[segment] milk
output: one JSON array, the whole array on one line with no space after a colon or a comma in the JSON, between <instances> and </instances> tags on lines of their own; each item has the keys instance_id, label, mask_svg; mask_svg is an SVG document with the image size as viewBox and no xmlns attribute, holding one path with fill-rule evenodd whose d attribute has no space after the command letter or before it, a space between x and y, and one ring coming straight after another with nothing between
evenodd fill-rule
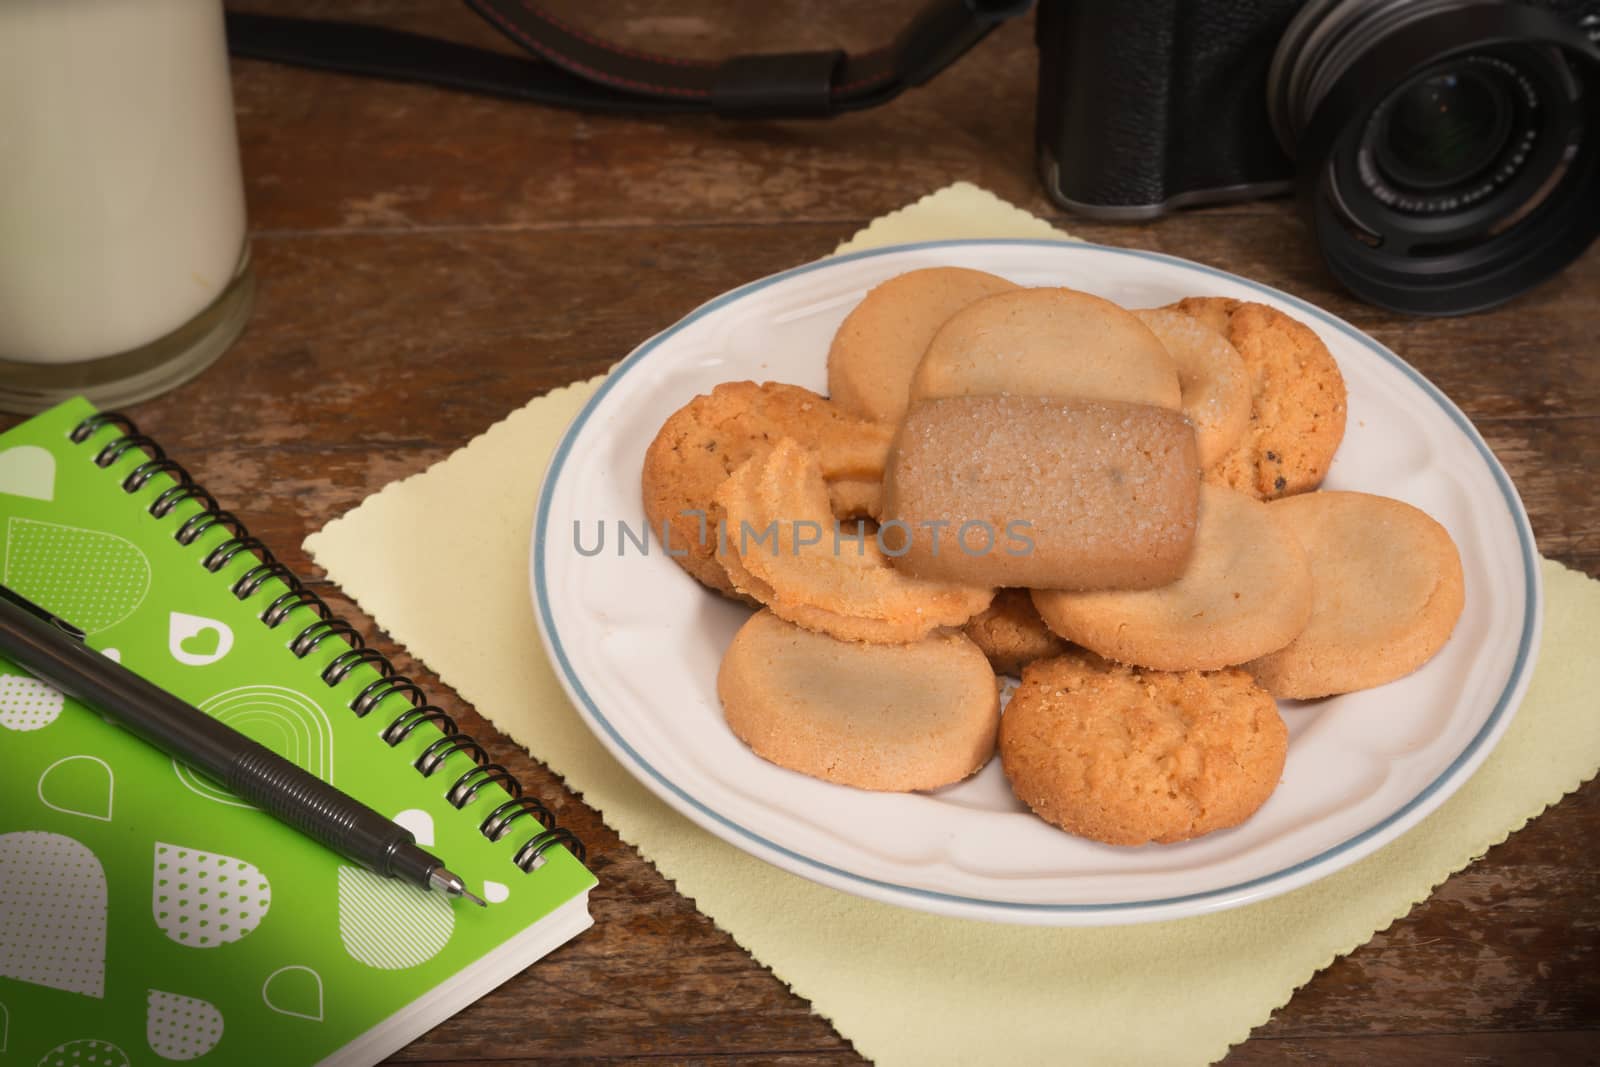
<instances>
[{"instance_id":1,"label":"milk","mask_svg":"<svg viewBox=\"0 0 1600 1067\"><path fill-rule=\"evenodd\" d=\"M245 213L220 0L0 0L0 360L34 364L68 364L127 352L164 337L203 311L232 280L245 244Z\"/></svg>"}]
</instances>

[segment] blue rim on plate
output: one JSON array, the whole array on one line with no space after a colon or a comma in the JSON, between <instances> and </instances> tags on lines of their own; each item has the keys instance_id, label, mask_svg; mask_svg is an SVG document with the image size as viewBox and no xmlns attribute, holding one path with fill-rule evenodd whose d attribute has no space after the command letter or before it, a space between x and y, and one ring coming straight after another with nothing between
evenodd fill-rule
<instances>
[{"instance_id":1,"label":"blue rim on plate","mask_svg":"<svg viewBox=\"0 0 1600 1067\"><path fill-rule=\"evenodd\" d=\"M641 345L613 369L566 430L553 455L541 487L533 532L535 546L533 582L541 629L567 689L577 699L587 716L642 773L694 811L756 846L837 881L946 904L1026 914L1097 914L1107 916L1173 906L1209 903L1216 908L1247 901L1254 891L1324 864L1396 826L1442 788L1467 764L1487 752L1479 752L1514 711L1513 700L1527 673L1541 611L1537 553L1525 510L1506 472L1466 415L1425 376L1377 341L1342 320L1297 297L1261 283L1182 258L1153 252L1063 240L1018 238L944 240L896 245L833 256L759 279L712 299ZM620 735L589 694L568 659L550 609L544 577L546 534L553 489L576 437L612 387L670 337L711 312L773 284L843 262L914 251L977 245L1084 249L1178 265L1239 283L1282 301L1346 335L1397 368L1433 399L1474 445L1492 473L1515 524L1522 558L1526 604L1518 651L1509 676L1489 716L1462 751L1431 783L1384 819L1316 855L1261 876L1221 888L1172 897L1108 903L1067 904L1016 902L958 895L867 877L826 863L778 844L707 806L652 766Z\"/></svg>"}]
</instances>

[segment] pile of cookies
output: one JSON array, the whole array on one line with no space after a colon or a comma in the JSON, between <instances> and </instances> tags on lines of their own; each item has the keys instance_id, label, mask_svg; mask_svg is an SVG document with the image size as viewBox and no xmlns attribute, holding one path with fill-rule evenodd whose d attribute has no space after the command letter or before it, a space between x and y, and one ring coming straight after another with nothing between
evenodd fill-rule
<instances>
[{"instance_id":1,"label":"pile of cookies","mask_svg":"<svg viewBox=\"0 0 1600 1067\"><path fill-rule=\"evenodd\" d=\"M760 608L726 650L717 685L728 726L762 758L825 780L871 790L930 790L962 780L998 754L1017 797L1048 822L1095 841L1126 845L1184 840L1245 821L1279 784L1288 740L1276 699L1310 699L1384 684L1414 671L1445 644L1464 605L1457 549L1438 522L1403 502L1360 493L1317 491L1344 434L1346 392L1337 364L1312 329L1269 306L1207 296L1135 312L1076 289L1024 288L982 271L936 267L900 275L871 290L840 326L828 355L829 399L783 383L726 382L672 414L647 450L642 479L645 510L673 559L710 589ZM1001 716L999 674L1022 677Z\"/></svg>"}]
</instances>

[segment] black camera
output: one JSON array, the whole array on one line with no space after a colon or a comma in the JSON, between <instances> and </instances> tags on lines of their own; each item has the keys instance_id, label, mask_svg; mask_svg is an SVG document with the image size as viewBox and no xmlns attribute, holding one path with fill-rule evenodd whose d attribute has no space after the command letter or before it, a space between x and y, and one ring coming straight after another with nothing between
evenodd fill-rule
<instances>
[{"instance_id":1,"label":"black camera","mask_svg":"<svg viewBox=\"0 0 1600 1067\"><path fill-rule=\"evenodd\" d=\"M1575 258L1600 230L1600 0L1039 0L1037 146L1045 185L1063 207L1099 219L1144 219L1181 207L1298 190L1314 235L1333 274L1360 298L1412 314L1454 314L1490 307L1535 285ZM1032 0L929 0L888 46L854 55L835 49L688 62L608 43L542 11L532 0L466 0L535 59L530 60L373 26L236 13L228 15L229 44L237 54L491 93L587 110L637 113L702 112L733 118L817 118L881 104L933 77L1001 23L1028 11Z\"/></svg>"},{"instance_id":2,"label":"black camera","mask_svg":"<svg viewBox=\"0 0 1600 1067\"><path fill-rule=\"evenodd\" d=\"M1177 208L1296 191L1331 273L1359 297L1392 309L1421 314L1461 314L1495 305L1533 286L1577 257L1600 228L1600 0L1534 0L1528 3L1409 0L1042 0L1036 26L1041 61L1036 148L1049 195L1069 209L1097 219L1147 219Z\"/></svg>"}]
</instances>

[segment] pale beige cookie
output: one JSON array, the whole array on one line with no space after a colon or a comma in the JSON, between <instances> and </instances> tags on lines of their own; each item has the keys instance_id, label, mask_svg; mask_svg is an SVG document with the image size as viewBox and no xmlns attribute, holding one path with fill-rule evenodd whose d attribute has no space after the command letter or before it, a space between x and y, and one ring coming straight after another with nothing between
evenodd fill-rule
<instances>
[{"instance_id":1,"label":"pale beige cookie","mask_svg":"<svg viewBox=\"0 0 1600 1067\"><path fill-rule=\"evenodd\" d=\"M1146 309L1133 312L1161 341L1176 365L1181 393L1182 409L1195 427L1199 460L1202 469L1214 465L1239 442L1250 421L1252 398L1249 374L1237 350L1217 331L1183 313L1165 309Z\"/></svg>"},{"instance_id":2,"label":"pale beige cookie","mask_svg":"<svg viewBox=\"0 0 1600 1067\"><path fill-rule=\"evenodd\" d=\"M1164 670L1211 670L1240 664L1289 644L1305 627L1313 609L1311 569L1295 533L1264 503L1227 487L1204 485L1201 489L1194 551L1180 579L1155 589L1085 592L1035 591L1032 598L1043 619L1055 633L1117 662Z\"/></svg>"},{"instance_id":3,"label":"pale beige cookie","mask_svg":"<svg viewBox=\"0 0 1600 1067\"><path fill-rule=\"evenodd\" d=\"M1047 627L1034 606L1027 589L1002 589L997 592L989 608L969 621L962 630L984 653L997 673L1016 676L1029 662L1060 654L1068 648L1067 644Z\"/></svg>"},{"instance_id":4,"label":"pale beige cookie","mask_svg":"<svg viewBox=\"0 0 1600 1067\"><path fill-rule=\"evenodd\" d=\"M945 631L911 644L876 645L845 642L792 625L766 610L753 615L735 636L721 663L717 686L726 721L739 738L767 761L830 782L871 790L904 791L933 789L959 781L984 766L993 755L999 712L997 681L981 651L963 635Z\"/></svg>"},{"instance_id":5,"label":"pale beige cookie","mask_svg":"<svg viewBox=\"0 0 1600 1067\"><path fill-rule=\"evenodd\" d=\"M970 396L918 402L911 407L896 439L885 476L883 520L886 532L894 524L911 538L893 564L909 574L977 585L1040 588L1149 588L1175 580L1182 572L1192 545L1199 484L1193 429L1179 412L1149 406L1033 396Z\"/></svg>"},{"instance_id":6,"label":"pale beige cookie","mask_svg":"<svg viewBox=\"0 0 1600 1067\"><path fill-rule=\"evenodd\" d=\"M1258 682L1280 699L1308 699L1379 686L1409 674L1430 659L1448 640L1464 606L1464 577L1458 552L1446 529L1424 512L1400 501L1362 493L1323 491L1272 502L1267 509L1297 535L1307 551L1312 578L1313 610L1307 626L1291 644L1245 665Z\"/></svg>"},{"instance_id":7,"label":"pale beige cookie","mask_svg":"<svg viewBox=\"0 0 1600 1067\"><path fill-rule=\"evenodd\" d=\"M873 288L846 318L835 335L828 356L828 387L832 400L842 408L866 418L891 425L898 424L907 408L910 379L936 330L957 311L976 300L1019 287L993 274L963 268L939 267L912 271L890 279Z\"/></svg>"},{"instance_id":8,"label":"pale beige cookie","mask_svg":"<svg viewBox=\"0 0 1600 1067\"><path fill-rule=\"evenodd\" d=\"M721 383L708 394L696 397L668 418L646 452L642 475L644 510L658 539L665 527L675 561L699 581L726 595L736 596L727 575L715 558L717 525L721 517L712 495L733 469L780 438L789 437L818 452L824 476L840 487L840 513L849 516L876 508L876 494L892 431L844 412L811 391L789 384L742 382Z\"/></svg>"},{"instance_id":9,"label":"pale beige cookie","mask_svg":"<svg viewBox=\"0 0 1600 1067\"><path fill-rule=\"evenodd\" d=\"M1238 351L1251 375L1252 413L1241 442L1206 472L1206 481L1227 485L1265 500L1312 490L1324 479L1344 434L1347 404L1346 387L1336 362L1315 332L1290 316L1267 305L1217 297L1190 297L1169 306L1217 329Z\"/></svg>"},{"instance_id":10,"label":"pale beige cookie","mask_svg":"<svg viewBox=\"0 0 1600 1067\"><path fill-rule=\"evenodd\" d=\"M1137 403L1178 410L1182 402L1177 369L1165 346L1136 316L1114 303L1081 291L1063 288L1031 288L984 298L955 313L934 335L910 382L911 401L969 395L1019 394Z\"/></svg>"},{"instance_id":11,"label":"pale beige cookie","mask_svg":"<svg viewBox=\"0 0 1600 1067\"><path fill-rule=\"evenodd\" d=\"M1287 731L1273 699L1242 670L1170 673L1111 665L1088 653L1074 653L1028 665L1001 721L999 743L1003 767L1017 797L1048 822L1080 836L1116 846L1177 842L1240 824L1257 811L1278 785L1286 757Z\"/></svg>"},{"instance_id":12,"label":"pale beige cookie","mask_svg":"<svg viewBox=\"0 0 1600 1067\"><path fill-rule=\"evenodd\" d=\"M915 578L890 567L876 536L846 537L856 529L836 526L816 455L785 438L769 451L742 464L720 487L715 498L727 519L725 542L718 546L718 558L739 590L763 602L783 619L845 640L889 643L917 641L940 626L959 626L990 605L993 589Z\"/></svg>"}]
</instances>

